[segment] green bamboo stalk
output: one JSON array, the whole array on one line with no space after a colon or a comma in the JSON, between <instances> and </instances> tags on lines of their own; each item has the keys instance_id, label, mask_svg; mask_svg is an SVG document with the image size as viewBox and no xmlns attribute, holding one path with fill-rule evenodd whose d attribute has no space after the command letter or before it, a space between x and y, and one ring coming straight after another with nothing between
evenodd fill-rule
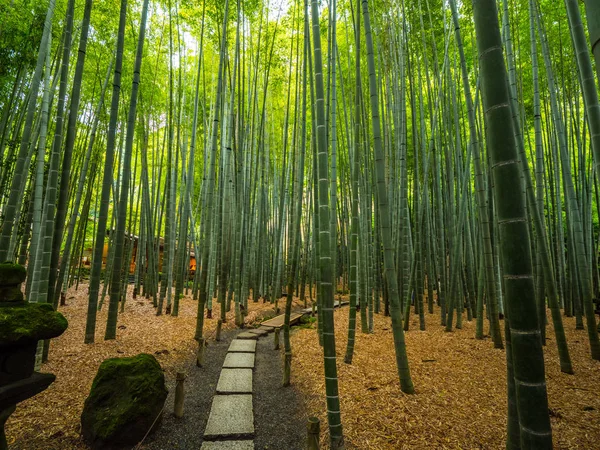
<instances>
[{"instance_id":1,"label":"green bamboo stalk","mask_svg":"<svg viewBox=\"0 0 600 450\"><path fill-rule=\"evenodd\" d=\"M410 374L402 326L402 313L400 309L400 305L391 236L391 230L390 217L385 182L383 152L381 146L378 97L376 89L376 80L373 45L369 13L368 0L361 0L365 32L369 73L369 89L371 101L371 109L376 167L376 172L378 199L378 210L380 215L384 252L384 263L385 277L390 298L390 309L396 356L396 360L402 391L410 394L414 393L414 388Z\"/></svg>"},{"instance_id":2,"label":"green bamboo stalk","mask_svg":"<svg viewBox=\"0 0 600 450\"><path fill-rule=\"evenodd\" d=\"M134 66L132 86L127 124L126 142L122 170L122 178L115 236L115 253L111 277L110 298L108 316L105 334L105 340L116 339L116 334L118 307L121 294L121 272L123 265L124 242L126 230L126 220L127 206L131 173L131 162L137 104L137 97L139 88L141 64L146 28L146 24L148 13L148 0L144 0Z\"/></svg>"},{"instance_id":3,"label":"green bamboo stalk","mask_svg":"<svg viewBox=\"0 0 600 450\"><path fill-rule=\"evenodd\" d=\"M115 70L113 80L113 88L107 139L107 148L105 156L101 194L100 210L98 214L98 220L90 276L89 299L87 313L85 337L84 342L89 344L94 342L95 338L96 317L102 260L106 231L110 193L113 177L114 155L116 133L121 82L121 74L123 57L124 37L127 7L127 0L121 0L115 63ZM105 286L107 283L107 279L105 274Z\"/></svg>"},{"instance_id":4,"label":"green bamboo stalk","mask_svg":"<svg viewBox=\"0 0 600 450\"><path fill-rule=\"evenodd\" d=\"M505 292L508 316L514 377L509 371L507 376L515 381L515 397L509 397L509 403L516 398L520 429L521 448L552 448L552 437L547 402L543 354L537 321L535 297L525 205L520 189L513 188L522 185L510 108L506 68L504 60L495 0L473 0L473 9L480 63L483 96L487 128L487 141L494 180L494 192L497 208Z\"/></svg>"},{"instance_id":5,"label":"green bamboo stalk","mask_svg":"<svg viewBox=\"0 0 600 450\"><path fill-rule=\"evenodd\" d=\"M319 295L322 299L319 315L323 325L323 342L326 395L331 448L336 449L343 447L343 438L338 389L333 311L333 284L334 278L331 265L330 207L328 195L329 191L328 156L325 123L323 69L321 46L321 35L317 0L311 0L312 32L313 41L314 61L316 126L318 155L319 219L320 250L319 259Z\"/></svg>"}]
</instances>

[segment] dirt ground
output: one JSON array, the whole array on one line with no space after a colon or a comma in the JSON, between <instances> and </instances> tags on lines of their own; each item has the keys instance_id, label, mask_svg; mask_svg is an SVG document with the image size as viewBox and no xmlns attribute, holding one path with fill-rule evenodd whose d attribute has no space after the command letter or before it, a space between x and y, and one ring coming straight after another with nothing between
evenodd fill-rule
<instances>
[{"instance_id":1,"label":"dirt ground","mask_svg":"<svg viewBox=\"0 0 600 450\"><path fill-rule=\"evenodd\" d=\"M174 384L176 371L184 371L189 365L190 360L194 360L198 343L193 339L196 321L197 302L188 297L181 298L179 316L164 315L157 317L151 301L138 296L134 301L130 285L124 313L119 314L116 340L103 341L108 307L107 303L97 314L96 343L89 345L83 344L87 309L87 285L80 285L78 290L70 289L67 294L67 305L59 309L69 321L69 327L63 335L51 341L49 361L42 366L42 371L56 374L56 380L46 391L20 404L5 425L10 450L66 450L87 448L80 437L80 415L100 363L106 358L132 356L141 352L154 354L164 370L167 385ZM246 323L252 324L264 315L273 315L273 305L261 302L256 303L250 302ZM216 329L218 307L215 303L212 319L206 319L204 327L206 339L214 342L214 333ZM229 315L223 330L234 328L233 311Z\"/></svg>"},{"instance_id":2,"label":"dirt ground","mask_svg":"<svg viewBox=\"0 0 600 450\"><path fill-rule=\"evenodd\" d=\"M348 308L335 311L336 340L342 421L347 448L368 449L505 449L506 394L505 351L494 349L489 338L482 341L475 339L475 323L464 320L462 329L447 334L440 325L439 309L432 315L426 314L427 331L419 331L418 317L412 316L410 331L405 334L412 378L416 391L415 396L401 393L396 368L390 318L375 314L374 334L362 334L358 317L354 359L351 366L343 363L347 340ZM567 375L560 372L552 324L548 325L545 352L547 382L554 446L558 449L600 449L600 363L591 359L586 331L575 330L574 318L563 318L575 375ZM323 449L328 445L322 352L313 329L302 329L293 335L292 380L304 394L308 413L321 419Z\"/></svg>"}]
</instances>

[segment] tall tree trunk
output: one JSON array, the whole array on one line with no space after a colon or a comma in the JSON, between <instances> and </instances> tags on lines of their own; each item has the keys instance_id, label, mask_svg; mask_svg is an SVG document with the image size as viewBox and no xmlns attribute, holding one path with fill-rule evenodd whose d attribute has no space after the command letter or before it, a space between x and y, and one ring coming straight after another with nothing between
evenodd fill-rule
<instances>
[{"instance_id":1,"label":"tall tree trunk","mask_svg":"<svg viewBox=\"0 0 600 450\"><path fill-rule=\"evenodd\" d=\"M57 307L65 272L70 255L71 242L68 238L61 257L61 275L57 277L58 266L69 199L69 190L72 156L77 130L77 123L81 93L82 79L87 46L88 35L92 6L92 0L86 0L81 28L80 40L71 96L65 148L61 166L61 179L53 239L53 245L49 281L48 301ZM82 193L83 183L89 161L92 145L86 154L86 160L82 169L78 187L79 199L75 203L73 210L78 212Z\"/></svg>"},{"instance_id":2,"label":"tall tree trunk","mask_svg":"<svg viewBox=\"0 0 600 450\"><path fill-rule=\"evenodd\" d=\"M356 329L356 307L358 302L359 290L358 267L359 261L358 257L359 221L358 213L359 199L359 169L360 113L361 96L360 49L360 14L356 10L355 35L355 112L354 133L352 167L350 172L352 179L352 187L350 241L350 271L349 275L350 295L349 315L348 338L346 353L344 361L348 364L352 364L354 349Z\"/></svg>"},{"instance_id":3,"label":"tall tree trunk","mask_svg":"<svg viewBox=\"0 0 600 450\"><path fill-rule=\"evenodd\" d=\"M598 79L597 81L600 85L600 4L595 0L584 0L586 11L588 31L589 31L590 47L595 58L597 75Z\"/></svg>"},{"instance_id":4,"label":"tall tree trunk","mask_svg":"<svg viewBox=\"0 0 600 450\"><path fill-rule=\"evenodd\" d=\"M110 298L108 316L105 334L105 340L116 339L118 306L121 293L121 274L123 263L124 243L126 228L127 207L131 174L131 165L133 141L135 129L137 98L139 87L143 48L145 36L149 0L144 0L135 60L129 111L128 116L125 149L122 170L122 178L115 236L115 251L111 277Z\"/></svg>"},{"instance_id":5,"label":"tall tree trunk","mask_svg":"<svg viewBox=\"0 0 600 450\"><path fill-rule=\"evenodd\" d=\"M320 241L319 264L320 282L318 294L322 299L319 315L323 325L323 340L325 383L329 429L332 450L344 447L338 388L333 309L333 285L334 277L332 272L331 253L329 189L327 138L324 105L324 92L320 21L317 0L311 0L312 31L313 35L315 92L316 128L318 159L314 164L318 164L319 212L319 231Z\"/></svg>"},{"instance_id":6,"label":"tall tree trunk","mask_svg":"<svg viewBox=\"0 0 600 450\"><path fill-rule=\"evenodd\" d=\"M124 36L127 8L127 0L121 0L116 52L115 66L109 123L107 137L107 147L105 155L99 214L93 253L90 277L89 295L84 343L93 343L95 339L96 318L101 270L108 218L108 211L111 188L113 182L114 160L119 101L121 86L121 75L123 58ZM105 271L104 284L106 285L108 281Z\"/></svg>"},{"instance_id":7,"label":"tall tree trunk","mask_svg":"<svg viewBox=\"0 0 600 450\"><path fill-rule=\"evenodd\" d=\"M509 404L516 399L520 428L520 440L522 449L552 449L552 435L548 412L543 353L537 320L534 285L532 272L528 225L522 190L513 188L522 184L510 108L507 76L495 0L473 0L473 9L479 55L485 115L487 128L487 141L494 180L494 193L497 207L499 238L501 249L508 323L512 355L507 354L507 358L511 358L514 372L506 376L514 378L515 398L509 396Z\"/></svg>"},{"instance_id":8,"label":"tall tree trunk","mask_svg":"<svg viewBox=\"0 0 600 450\"><path fill-rule=\"evenodd\" d=\"M224 8L217 83L217 87L211 135L210 160L208 168L208 176L204 184L206 184L206 207L202 212L205 223L204 238L204 244L202 247L202 255L200 268L201 272L200 275L199 296L195 334L194 338L198 341L202 349L204 345L203 331L204 319L204 309L207 302L207 295L212 296L212 292L209 293L208 279L209 263L209 255L212 239L211 240L213 199L215 164L218 140L218 132L221 115L221 106L223 87L223 83L225 64L225 53L227 38L227 25L229 4L229 0L226 0ZM203 362L197 361L200 365Z\"/></svg>"},{"instance_id":9,"label":"tall tree trunk","mask_svg":"<svg viewBox=\"0 0 600 450\"><path fill-rule=\"evenodd\" d=\"M409 394L415 393L410 373L406 351L399 294L398 290L397 277L394 265L394 260L390 218L388 203L388 195L385 182L385 164L381 141L381 136L379 116L379 105L375 70L374 51L369 12L368 0L361 0L365 32L369 78L369 88L371 103L371 111L373 126L374 152L378 203L378 212L381 223L382 239L384 251L384 268L390 304L390 312L391 316L397 367L402 391Z\"/></svg>"},{"instance_id":10,"label":"tall tree trunk","mask_svg":"<svg viewBox=\"0 0 600 450\"><path fill-rule=\"evenodd\" d=\"M0 261L14 260L14 256L8 253L10 241L15 227L15 218L22 194L21 189L22 180L29 170L25 165L25 160L29 149L31 132L34 116L37 106L37 97L47 52L55 6L55 0L50 0L48 6L44 23L44 29L39 47L36 65L31 83L24 128L22 134L16 163L11 184L9 197L6 205L3 210L3 216L2 228L0 232Z\"/></svg>"}]
</instances>

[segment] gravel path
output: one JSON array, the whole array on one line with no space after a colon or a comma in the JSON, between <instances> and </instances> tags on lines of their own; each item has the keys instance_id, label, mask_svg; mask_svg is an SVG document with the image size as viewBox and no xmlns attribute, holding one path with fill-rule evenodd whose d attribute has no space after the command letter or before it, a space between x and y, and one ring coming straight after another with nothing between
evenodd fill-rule
<instances>
[{"instance_id":1,"label":"gravel path","mask_svg":"<svg viewBox=\"0 0 600 450\"><path fill-rule=\"evenodd\" d=\"M187 376L185 383L184 415L180 420L174 417L173 410L175 387L175 380L167 379L167 387L169 391L161 428L152 436L147 438L142 448L152 450L183 449L198 450L201 446L204 432L222 365L231 341L239 331L236 330L223 332L220 342L210 340L205 352L205 365L201 368L196 367L194 359L190 360L185 369Z\"/></svg>"},{"instance_id":2,"label":"gravel path","mask_svg":"<svg viewBox=\"0 0 600 450\"><path fill-rule=\"evenodd\" d=\"M274 333L271 333L265 337L259 338L256 351L256 363L254 377L254 414L256 434L254 441L256 450L304 449L306 440L306 425L307 415L304 409L301 394L293 384L288 387L282 387L283 367L281 350L273 350ZM281 345L283 348L283 333L281 333ZM292 384L294 366L292 360Z\"/></svg>"},{"instance_id":3,"label":"gravel path","mask_svg":"<svg viewBox=\"0 0 600 450\"><path fill-rule=\"evenodd\" d=\"M304 411L300 393L293 385L286 388L281 387L282 373L282 361L280 351L273 350L273 332L259 339L257 344L253 388L253 398L255 433L255 450L303 449L306 437L305 429L307 416ZM220 372L230 343L240 331L237 330L223 332L221 342L210 341L205 354L205 365L202 369L195 366L195 360L190 360L186 367L184 418L176 419L173 415L173 406L175 387L175 380L166 380L169 392L161 428L154 435L147 438L142 448L150 450L184 449L197 450L201 447L203 436Z\"/></svg>"}]
</instances>

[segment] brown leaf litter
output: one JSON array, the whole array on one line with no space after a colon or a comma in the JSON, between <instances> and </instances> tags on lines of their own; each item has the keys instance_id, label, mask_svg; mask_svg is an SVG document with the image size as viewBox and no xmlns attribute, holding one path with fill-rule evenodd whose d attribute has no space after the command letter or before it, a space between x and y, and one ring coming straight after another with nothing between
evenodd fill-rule
<instances>
[{"instance_id":1,"label":"brown leaf litter","mask_svg":"<svg viewBox=\"0 0 600 450\"><path fill-rule=\"evenodd\" d=\"M351 365L343 363L347 343L348 307L335 312L336 340L340 399L343 428L347 448L368 449L505 449L506 396L505 351L494 349L490 339L475 340L475 322L463 321L463 329L447 333L440 325L439 308L433 316L426 313L427 331L419 331L418 317L412 314L410 331L406 333L406 344L412 378L416 392L414 396L401 393L396 367L390 317L375 315L374 334L361 334L358 312L354 359ZM547 344L544 349L550 414L552 422L554 449L600 449L600 362L591 360L586 330L575 330L575 319L563 317L575 375L561 374L551 319L547 331ZM292 383L304 393L308 413L320 417L323 449L328 445L322 351L314 329L299 329L292 337L293 358L292 367Z\"/></svg>"},{"instance_id":2,"label":"brown leaf litter","mask_svg":"<svg viewBox=\"0 0 600 450\"><path fill-rule=\"evenodd\" d=\"M193 339L196 323L197 302L185 295L180 301L179 316L163 315L157 317L151 301L139 296L133 300L131 284L129 288L124 313L119 313L116 340L104 341L108 304L108 296L102 310L97 313L96 343L89 345L83 343L88 300L87 285L80 284L79 289L70 289L67 294L67 305L59 309L69 321L69 327L63 335L51 341L49 360L40 370L56 374L56 381L44 392L19 404L5 426L10 450L66 450L87 448L80 437L80 415L100 363L106 358L131 356L143 352L155 355L165 372L165 377L174 379L176 373L195 357L198 343ZM265 315L273 316L273 304L249 301L246 324L257 322ZM213 300L213 319L205 319L204 330L209 343L214 339L219 309L216 300ZM235 328L233 307L227 318L224 329Z\"/></svg>"}]
</instances>

